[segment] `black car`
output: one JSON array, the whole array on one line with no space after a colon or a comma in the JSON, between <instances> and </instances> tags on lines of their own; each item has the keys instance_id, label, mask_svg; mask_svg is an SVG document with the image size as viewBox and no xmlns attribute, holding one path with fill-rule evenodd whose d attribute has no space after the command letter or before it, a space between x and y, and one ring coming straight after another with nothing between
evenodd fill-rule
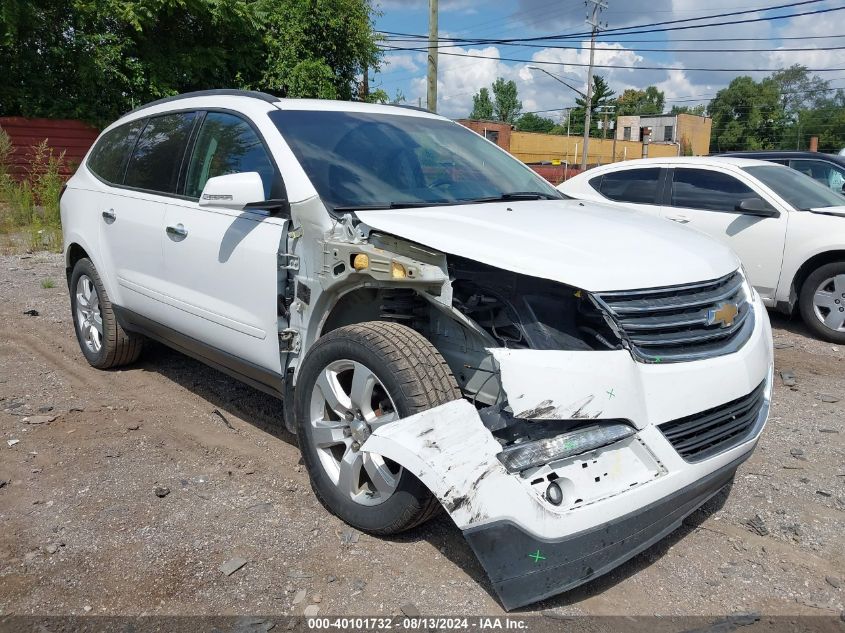
<instances>
[{"instance_id":1,"label":"black car","mask_svg":"<svg viewBox=\"0 0 845 633\"><path fill-rule=\"evenodd\" d=\"M809 176L829 187L835 191L845 193L845 156L805 151L747 151L743 152L728 152L720 155L750 158L782 164L788 166Z\"/></svg>"}]
</instances>

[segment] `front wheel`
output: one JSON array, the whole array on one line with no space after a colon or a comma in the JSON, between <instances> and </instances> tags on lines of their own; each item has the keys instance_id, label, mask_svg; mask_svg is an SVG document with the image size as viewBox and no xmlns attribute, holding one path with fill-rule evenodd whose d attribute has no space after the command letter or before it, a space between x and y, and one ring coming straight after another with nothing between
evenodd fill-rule
<instances>
[{"instance_id":1,"label":"front wheel","mask_svg":"<svg viewBox=\"0 0 845 633\"><path fill-rule=\"evenodd\" d=\"M390 322L370 322L336 329L318 340L304 359L296 387L295 406L300 447L315 493L327 509L352 526L374 534L390 534L412 528L430 518L439 507L438 502L415 476L391 460L360 450L369 435L381 426L462 397L457 384L443 358L430 342L410 328Z\"/></svg>"},{"instance_id":2,"label":"front wheel","mask_svg":"<svg viewBox=\"0 0 845 633\"><path fill-rule=\"evenodd\" d=\"M799 308L805 324L820 338L834 343L845 344L845 262L834 262L821 266L811 273L804 282L799 299Z\"/></svg>"}]
</instances>

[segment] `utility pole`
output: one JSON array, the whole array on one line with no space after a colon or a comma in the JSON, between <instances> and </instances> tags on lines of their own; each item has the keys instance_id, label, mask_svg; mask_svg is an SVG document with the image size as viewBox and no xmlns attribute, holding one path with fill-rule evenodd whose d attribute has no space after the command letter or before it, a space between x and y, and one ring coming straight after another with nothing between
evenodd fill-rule
<instances>
[{"instance_id":1,"label":"utility pole","mask_svg":"<svg viewBox=\"0 0 845 633\"><path fill-rule=\"evenodd\" d=\"M587 5L592 5L591 9L591 13L586 22L592 27L588 73L587 78L587 89L585 105L585 117L583 147L583 151L581 165L581 170L586 170L588 159L588 151L591 117L593 71L595 47L596 35L599 29L599 15L602 9L607 8L607 3L602 0L584 0Z\"/></svg>"},{"instance_id":2,"label":"utility pole","mask_svg":"<svg viewBox=\"0 0 845 633\"><path fill-rule=\"evenodd\" d=\"M429 0L429 36L428 59L427 86L427 108L431 113L436 113L437 107L437 76L438 54L438 0Z\"/></svg>"}]
</instances>

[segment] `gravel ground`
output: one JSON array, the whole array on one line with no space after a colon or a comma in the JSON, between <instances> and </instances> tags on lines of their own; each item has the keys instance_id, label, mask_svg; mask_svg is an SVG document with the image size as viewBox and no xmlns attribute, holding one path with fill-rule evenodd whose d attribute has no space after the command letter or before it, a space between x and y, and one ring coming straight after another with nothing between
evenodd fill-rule
<instances>
[{"instance_id":1,"label":"gravel ground","mask_svg":"<svg viewBox=\"0 0 845 633\"><path fill-rule=\"evenodd\" d=\"M60 254L38 254L0 257L0 435L0 614L302 614L307 606L321 614L386 615L416 609L423 614L503 614L482 571L460 533L445 515L410 533L387 539L356 533L327 512L315 501L293 437L279 427L279 402L177 353L152 344L137 365L121 371L101 372L87 366L74 339ZM774 315L777 371L794 373L794 387L778 376L770 421L754 456L740 468L730 495L711 502L672 536L596 582L520 611L570 615L717 615L752 611L774 615L839 615L845 589L845 415L845 349L810 338L799 324ZM228 577L219 568L235 558L247 562Z\"/></svg>"}]
</instances>

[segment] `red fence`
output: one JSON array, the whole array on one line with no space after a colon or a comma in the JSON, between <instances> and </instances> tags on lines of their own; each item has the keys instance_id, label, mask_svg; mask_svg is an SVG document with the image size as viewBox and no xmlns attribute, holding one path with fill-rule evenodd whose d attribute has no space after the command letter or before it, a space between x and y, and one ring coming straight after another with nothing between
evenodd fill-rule
<instances>
[{"instance_id":1,"label":"red fence","mask_svg":"<svg viewBox=\"0 0 845 633\"><path fill-rule=\"evenodd\" d=\"M64 165L62 171L67 177L74 172L99 134L97 129L79 121L15 117L0 117L0 127L10 136L14 150L11 157L11 174L18 177L25 175L33 153L33 148L46 139L48 146L52 148L55 156L65 151Z\"/></svg>"},{"instance_id":2,"label":"red fence","mask_svg":"<svg viewBox=\"0 0 845 633\"><path fill-rule=\"evenodd\" d=\"M552 184L557 185L581 172L580 167L544 164L534 164L528 163L529 167Z\"/></svg>"}]
</instances>

